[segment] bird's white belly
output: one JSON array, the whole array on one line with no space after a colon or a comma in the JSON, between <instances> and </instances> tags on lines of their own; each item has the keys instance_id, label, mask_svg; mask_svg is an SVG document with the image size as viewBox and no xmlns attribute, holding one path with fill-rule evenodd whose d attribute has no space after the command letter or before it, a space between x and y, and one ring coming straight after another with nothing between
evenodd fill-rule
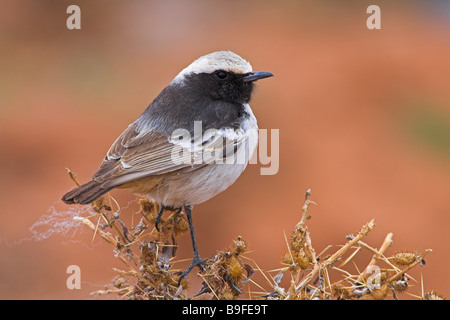
<instances>
[{"instance_id":1,"label":"bird's white belly","mask_svg":"<svg viewBox=\"0 0 450 320\"><path fill-rule=\"evenodd\" d=\"M223 191L233 184L245 169L247 164L212 164L188 173L171 175L166 177L163 181L154 188L148 196L158 202L166 206L179 207L185 205L195 205L206 201Z\"/></svg>"}]
</instances>

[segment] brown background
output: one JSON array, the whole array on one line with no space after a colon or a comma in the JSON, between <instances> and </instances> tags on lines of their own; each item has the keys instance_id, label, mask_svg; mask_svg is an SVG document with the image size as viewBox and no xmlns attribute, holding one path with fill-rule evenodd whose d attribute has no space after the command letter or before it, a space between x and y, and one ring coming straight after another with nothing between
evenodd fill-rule
<instances>
[{"instance_id":1,"label":"brown background","mask_svg":"<svg viewBox=\"0 0 450 320\"><path fill-rule=\"evenodd\" d=\"M252 252L248 254L265 270L280 268L280 259L286 248L284 233L289 234L300 217L304 192L310 187L317 205L312 210L313 218L309 224L316 250L345 242L345 235L357 232L362 225L374 217L378 226L366 241L378 248L388 231L394 233L394 249L433 249L425 266L415 273L417 280L423 272L425 290L437 289L447 295L450 290L449 266L450 156L450 39L449 6L443 1L401 1L377 1L382 13L382 30L371 31L366 28L366 1L347 1L346 5L320 1L26 1L0 0L0 299L90 299L89 292L103 288L114 276L111 266L123 267L112 255L111 247L82 228L77 228L70 220L76 209L62 204L59 198L74 185L64 171L69 166L84 183L93 174L112 142L145 108L179 71L200 55L223 49L232 50L250 61L255 69L274 73L276 77L259 82L251 105L262 129L280 129L280 169L276 176L259 175L260 165L252 165L232 187L212 200L195 208L194 219L201 256L208 257L228 246L238 234L247 238ZM81 8L83 29L70 31L66 27L66 7L77 3ZM72 264L80 265L82 273L82 290L66 289L66 267ZM191 257L190 239L186 236L180 239L179 259ZM120 190L112 193L123 205L136 198L126 191ZM192 272L192 294L201 286ZM421 287L415 284L410 291L417 294ZM362 267L371 257L366 255L360 262Z\"/></svg>"}]
</instances>

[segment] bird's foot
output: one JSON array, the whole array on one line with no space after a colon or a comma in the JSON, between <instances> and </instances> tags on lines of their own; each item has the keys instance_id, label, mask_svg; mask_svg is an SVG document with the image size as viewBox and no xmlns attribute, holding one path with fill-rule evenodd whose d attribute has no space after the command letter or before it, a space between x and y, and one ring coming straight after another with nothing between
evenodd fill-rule
<instances>
[{"instance_id":1,"label":"bird's foot","mask_svg":"<svg viewBox=\"0 0 450 320\"><path fill-rule=\"evenodd\" d=\"M181 282L181 280L187 276L194 267L198 266L200 270L203 270L203 265L205 264L206 260L207 259L201 259L199 255L195 255L187 269L183 271L179 278L178 282L178 286L180 286Z\"/></svg>"}]
</instances>

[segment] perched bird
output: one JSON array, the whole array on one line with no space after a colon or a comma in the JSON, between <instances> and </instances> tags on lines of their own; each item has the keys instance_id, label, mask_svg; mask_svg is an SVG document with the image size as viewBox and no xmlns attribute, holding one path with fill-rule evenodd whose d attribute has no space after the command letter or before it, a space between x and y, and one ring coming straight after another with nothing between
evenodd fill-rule
<instances>
[{"instance_id":1,"label":"perched bird","mask_svg":"<svg viewBox=\"0 0 450 320\"><path fill-rule=\"evenodd\" d=\"M246 167L258 143L257 121L248 103L254 87L254 81L273 76L270 72L254 72L250 63L231 51L217 51L201 57L196 60L178 74L168 86L164 88L138 119L123 132L112 145L102 163L90 182L84 184L65 194L61 199L68 204L89 204L113 188L129 188L132 192L152 199L161 206L154 224L159 231L158 224L165 209L184 211L187 217L191 235L193 250L193 258L191 263L178 279L184 278L196 266L201 267L204 261L199 255L196 242L191 213L193 206L208 200L224 190L234 183Z\"/></svg>"}]
</instances>

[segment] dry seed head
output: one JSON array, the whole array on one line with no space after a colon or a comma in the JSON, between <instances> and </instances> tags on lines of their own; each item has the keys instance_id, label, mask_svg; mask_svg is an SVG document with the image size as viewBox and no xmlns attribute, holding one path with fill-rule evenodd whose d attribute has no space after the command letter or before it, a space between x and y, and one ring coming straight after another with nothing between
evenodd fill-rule
<instances>
[{"instance_id":1,"label":"dry seed head","mask_svg":"<svg viewBox=\"0 0 450 320\"><path fill-rule=\"evenodd\" d=\"M297 253L295 254L294 259L295 264L299 266L302 270L304 270L308 268L312 261L311 256L306 253L304 249L302 249Z\"/></svg>"},{"instance_id":2,"label":"dry seed head","mask_svg":"<svg viewBox=\"0 0 450 320\"><path fill-rule=\"evenodd\" d=\"M282 259L282 263L283 265L288 267L290 271L296 272L299 267L295 264L292 256L290 252L286 252Z\"/></svg>"},{"instance_id":3,"label":"dry seed head","mask_svg":"<svg viewBox=\"0 0 450 320\"><path fill-rule=\"evenodd\" d=\"M146 212L151 212L156 211L156 203L147 199L139 199L139 201L138 202L142 210Z\"/></svg>"},{"instance_id":4,"label":"dry seed head","mask_svg":"<svg viewBox=\"0 0 450 320\"><path fill-rule=\"evenodd\" d=\"M400 266L406 266L411 264L415 262L417 258L416 254L412 252L404 251L399 252L395 253L393 257L394 263Z\"/></svg>"},{"instance_id":5,"label":"dry seed head","mask_svg":"<svg viewBox=\"0 0 450 320\"><path fill-rule=\"evenodd\" d=\"M148 199L139 199L138 204L139 202L140 208L140 209L139 213L146 218L149 222L154 222L158 210L157 205L155 202L147 200Z\"/></svg>"},{"instance_id":6,"label":"dry seed head","mask_svg":"<svg viewBox=\"0 0 450 320\"><path fill-rule=\"evenodd\" d=\"M238 259L234 256L232 256L229 261L228 268L228 273L231 278L236 282L240 282L243 276L244 269Z\"/></svg>"},{"instance_id":7,"label":"dry seed head","mask_svg":"<svg viewBox=\"0 0 450 320\"><path fill-rule=\"evenodd\" d=\"M238 236L236 240L233 241L233 254L238 255L241 253L245 252L247 249L247 243L245 239L243 237L239 236Z\"/></svg>"},{"instance_id":8,"label":"dry seed head","mask_svg":"<svg viewBox=\"0 0 450 320\"><path fill-rule=\"evenodd\" d=\"M183 219L180 215L176 215L178 216L174 217L174 226L173 224L174 229L173 230L176 236L183 234L189 231L189 226L185 219Z\"/></svg>"},{"instance_id":9,"label":"dry seed head","mask_svg":"<svg viewBox=\"0 0 450 320\"><path fill-rule=\"evenodd\" d=\"M391 286L395 291L396 293L400 293L404 292L408 289L408 285L407 278L403 276L402 279L395 281L394 280L391 284Z\"/></svg>"},{"instance_id":10,"label":"dry seed head","mask_svg":"<svg viewBox=\"0 0 450 320\"><path fill-rule=\"evenodd\" d=\"M306 233L303 227L297 227L292 234L290 244L292 250L296 252L297 252L303 248L305 243L305 235Z\"/></svg>"},{"instance_id":11,"label":"dry seed head","mask_svg":"<svg viewBox=\"0 0 450 320\"><path fill-rule=\"evenodd\" d=\"M440 294L433 290L433 291L425 293L425 300L446 300L446 297Z\"/></svg>"}]
</instances>

